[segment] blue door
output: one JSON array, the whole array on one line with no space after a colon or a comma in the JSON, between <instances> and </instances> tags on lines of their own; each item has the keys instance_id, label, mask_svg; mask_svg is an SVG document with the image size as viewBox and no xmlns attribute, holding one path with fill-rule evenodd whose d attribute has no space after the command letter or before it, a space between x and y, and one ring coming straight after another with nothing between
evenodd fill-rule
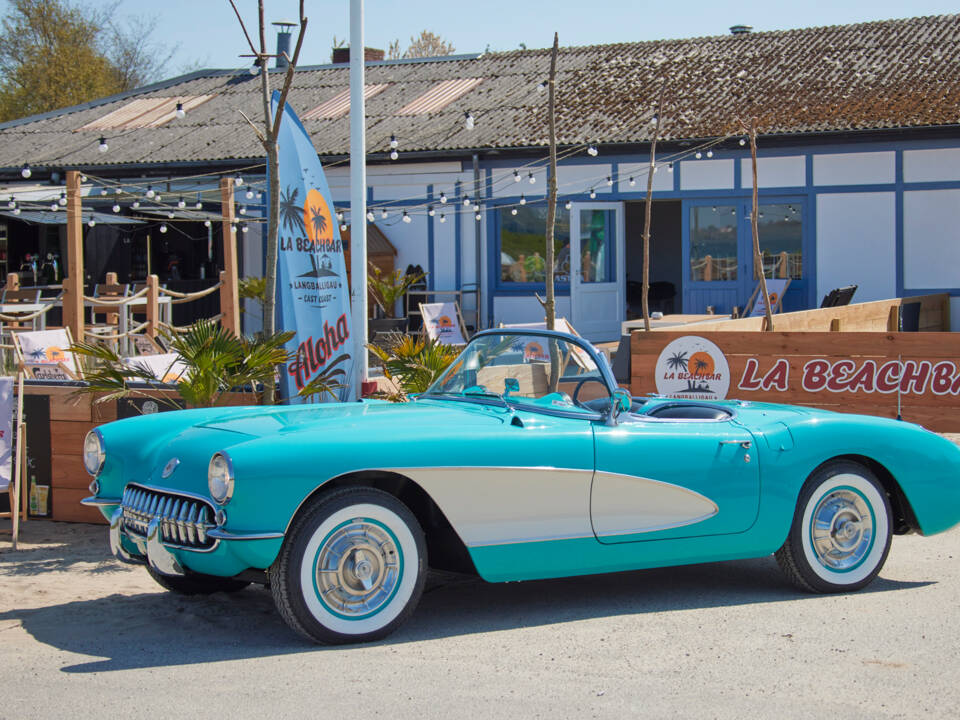
<instances>
[{"instance_id":1,"label":"blue door","mask_svg":"<svg viewBox=\"0 0 960 720\"><path fill-rule=\"evenodd\" d=\"M752 234L750 217L751 203L749 199L727 198L686 201L683 221L685 278L683 310L687 313L704 313L711 305L717 314L730 314L736 305L742 312L757 288L759 278L753 266ZM783 301L783 312L811 308L810 254L805 252L811 241L806 215L806 204L802 198L764 197L759 204L758 228L765 275L769 278L789 279L790 283Z\"/></svg>"}]
</instances>

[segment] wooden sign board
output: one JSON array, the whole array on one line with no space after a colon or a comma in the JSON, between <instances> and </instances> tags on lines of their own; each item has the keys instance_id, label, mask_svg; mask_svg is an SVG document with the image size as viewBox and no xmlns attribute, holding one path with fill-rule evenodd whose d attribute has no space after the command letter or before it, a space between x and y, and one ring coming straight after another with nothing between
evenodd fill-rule
<instances>
[{"instance_id":1,"label":"wooden sign board","mask_svg":"<svg viewBox=\"0 0 960 720\"><path fill-rule=\"evenodd\" d=\"M637 333L631 336L631 393L640 396L651 393L704 400L737 399L801 405L854 413L903 418L937 432L960 432L960 334L947 333L833 332L768 333L764 332L675 332Z\"/></svg>"}]
</instances>

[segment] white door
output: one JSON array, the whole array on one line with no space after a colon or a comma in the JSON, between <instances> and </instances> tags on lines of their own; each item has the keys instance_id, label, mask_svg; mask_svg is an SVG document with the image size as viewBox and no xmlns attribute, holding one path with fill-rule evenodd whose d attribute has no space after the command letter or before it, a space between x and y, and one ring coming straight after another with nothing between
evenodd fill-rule
<instances>
[{"instance_id":1,"label":"white door","mask_svg":"<svg viewBox=\"0 0 960 720\"><path fill-rule=\"evenodd\" d=\"M570 220L571 323L579 334L594 342L618 340L620 336L621 323L625 318L624 240L623 203L572 203Z\"/></svg>"}]
</instances>

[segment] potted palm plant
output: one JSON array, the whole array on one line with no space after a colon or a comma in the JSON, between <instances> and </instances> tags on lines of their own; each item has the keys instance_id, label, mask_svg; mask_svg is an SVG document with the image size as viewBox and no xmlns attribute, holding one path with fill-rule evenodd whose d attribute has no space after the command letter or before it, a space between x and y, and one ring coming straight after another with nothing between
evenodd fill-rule
<instances>
[{"instance_id":1,"label":"potted palm plant","mask_svg":"<svg viewBox=\"0 0 960 720\"><path fill-rule=\"evenodd\" d=\"M380 332L403 331L406 326L407 318L396 316L396 306L413 285L420 282L426 276L422 273L414 273L406 274L400 269L395 270L391 273L386 273L373 264L369 263L370 271L367 278L368 290L378 310L380 317L375 317L369 320L369 327L371 335Z\"/></svg>"}]
</instances>

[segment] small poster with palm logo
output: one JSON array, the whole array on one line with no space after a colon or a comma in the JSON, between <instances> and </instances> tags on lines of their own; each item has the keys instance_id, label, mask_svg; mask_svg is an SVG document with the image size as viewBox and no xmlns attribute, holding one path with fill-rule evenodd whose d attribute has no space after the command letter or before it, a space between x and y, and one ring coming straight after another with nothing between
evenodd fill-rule
<instances>
[{"instance_id":1,"label":"small poster with palm logo","mask_svg":"<svg viewBox=\"0 0 960 720\"><path fill-rule=\"evenodd\" d=\"M67 381L79 379L79 372L76 358L70 350L72 340L68 328L53 330L35 331L12 333L20 365L32 378L40 380Z\"/></svg>"},{"instance_id":2,"label":"small poster with palm logo","mask_svg":"<svg viewBox=\"0 0 960 720\"><path fill-rule=\"evenodd\" d=\"M287 347L294 355L281 374L281 396L291 402L301 401L297 393L320 376L342 386L333 397L328 392L316 399L346 401L352 399L353 347L350 300L343 246L330 190L316 152L308 135L290 104L286 103L279 134L279 178L268 178L279 185L280 211L277 283L278 330L296 331ZM273 107L275 113L279 94L274 92Z\"/></svg>"}]
</instances>

